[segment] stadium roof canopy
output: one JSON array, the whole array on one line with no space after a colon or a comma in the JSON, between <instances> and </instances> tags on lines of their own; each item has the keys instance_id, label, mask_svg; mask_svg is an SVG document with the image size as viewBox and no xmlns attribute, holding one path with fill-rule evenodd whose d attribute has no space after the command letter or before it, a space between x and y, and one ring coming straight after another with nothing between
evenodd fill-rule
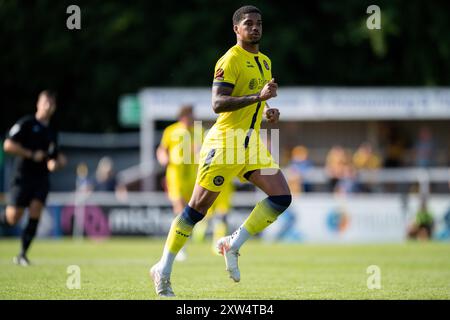
<instances>
[{"instance_id":1,"label":"stadium roof canopy","mask_svg":"<svg viewBox=\"0 0 450 320\"><path fill-rule=\"evenodd\" d=\"M270 100L270 105L279 108L282 114L281 121L302 121L355 120L414 120L437 119L441 120L450 119L450 88L374 88L288 87L279 89L277 97ZM140 108L141 165L139 170L143 172L152 172L156 163L154 152L155 144L155 120L175 120L181 104L193 104L196 120L214 120L218 117L213 111L211 105L211 88L171 88L145 88L138 93ZM145 190L150 190L151 186L144 186Z\"/></svg>"},{"instance_id":2,"label":"stadium roof canopy","mask_svg":"<svg viewBox=\"0 0 450 320\"><path fill-rule=\"evenodd\" d=\"M279 89L277 97L270 100L270 105L280 109L285 120L317 121L330 120L401 120L450 119L450 88L321 88L290 87ZM148 88L141 91L138 96L142 108L141 121L147 121L151 119L174 119L181 104L190 103L195 106L195 115L197 119L206 120L214 120L217 116L211 108L211 88Z\"/></svg>"}]
</instances>

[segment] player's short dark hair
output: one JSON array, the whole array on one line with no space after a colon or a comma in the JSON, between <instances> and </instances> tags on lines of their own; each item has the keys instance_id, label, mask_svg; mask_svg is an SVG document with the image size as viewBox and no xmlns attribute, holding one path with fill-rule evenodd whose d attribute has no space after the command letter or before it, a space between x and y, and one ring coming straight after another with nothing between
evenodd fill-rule
<instances>
[{"instance_id":1,"label":"player's short dark hair","mask_svg":"<svg viewBox=\"0 0 450 320\"><path fill-rule=\"evenodd\" d=\"M237 25L243 19L245 14L253 13L257 13L261 15L261 11L257 8L254 6L250 5L246 5L246 6L241 7L234 12L233 17L233 25Z\"/></svg>"},{"instance_id":2,"label":"player's short dark hair","mask_svg":"<svg viewBox=\"0 0 450 320\"><path fill-rule=\"evenodd\" d=\"M48 89L47 89L40 92L39 97L43 95L47 97L53 104L54 105L56 106L57 93L55 91Z\"/></svg>"},{"instance_id":3,"label":"player's short dark hair","mask_svg":"<svg viewBox=\"0 0 450 320\"><path fill-rule=\"evenodd\" d=\"M189 104L185 104L187 105L182 105L178 113L178 119L180 119L185 116L190 115L192 115L193 111L193 106Z\"/></svg>"}]
</instances>

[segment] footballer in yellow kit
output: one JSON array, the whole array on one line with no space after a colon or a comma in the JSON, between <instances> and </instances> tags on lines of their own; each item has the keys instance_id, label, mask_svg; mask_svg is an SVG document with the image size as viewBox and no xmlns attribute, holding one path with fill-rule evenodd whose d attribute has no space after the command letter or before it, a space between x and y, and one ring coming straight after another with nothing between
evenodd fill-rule
<instances>
[{"instance_id":1,"label":"footballer in yellow kit","mask_svg":"<svg viewBox=\"0 0 450 320\"><path fill-rule=\"evenodd\" d=\"M272 77L271 60L258 49L262 33L262 12L254 6L242 6L233 13L233 30L236 36L236 44L216 63L212 91L212 109L218 116L216 122L207 135L202 146L196 182L191 198L181 214L173 220L168 234L160 260L148 270L158 296L174 297L170 279L174 260L177 254L191 235L195 225L203 219L225 188L235 176L248 181L266 193L267 197L257 203L241 226L231 234L220 238L216 244L217 252L224 257L226 270L233 281L239 282L241 278L238 264L239 250L247 240L261 232L275 221L291 205L292 197L286 179L260 137L260 123L264 115L270 123L277 123L280 113L278 109L268 107L266 101L277 96L278 85Z\"/></svg>"},{"instance_id":2,"label":"footballer in yellow kit","mask_svg":"<svg viewBox=\"0 0 450 320\"><path fill-rule=\"evenodd\" d=\"M222 185L237 176L242 181L246 181L246 173L259 169L279 169L278 165L274 160L261 139L259 130L266 104L264 100L249 106L235 111L221 113L213 127L209 131L203 143L200 153L199 168L196 183L208 190L217 192L222 190ZM213 86L223 86L233 88L232 96L240 96L257 94L272 77L270 59L260 52L253 54L245 50L240 45L235 45L218 61L215 67Z\"/></svg>"},{"instance_id":3,"label":"footballer in yellow kit","mask_svg":"<svg viewBox=\"0 0 450 320\"><path fill-rule=\"evenodd\" d=\"M184 143L177 141L178 139L188 141L191 139L184 139L184 136L191 135L192 131L191 128L185 128L182 123L178 122L171 125L165 129L161 143L161 145L169 150L169 162L166 171L166 179L168 195L169 199L173 201L182 198L186 203L190 199L195 181L195 177L197 166L195 163L183 163L183 155L178 153L184 148L179 144Z\"/></svg>"},{"instance_id":4,"label":"footballer in yellow kit","mask_svg":"<svg viewBox=\"0 0 450 320\"><path fill-rule=\"evenodd\" d=\"M193 124L193 111L191 106L183 106L180 110L177 122L167 127L163 133L160 145L157 151L157 156L159 163L166 167L166 181L168 197L172 203L175 214L179 214L190 198L194 187L197 169L198 153L201 143L202 130L195 132Z\"/></svg>"}]
</instances>

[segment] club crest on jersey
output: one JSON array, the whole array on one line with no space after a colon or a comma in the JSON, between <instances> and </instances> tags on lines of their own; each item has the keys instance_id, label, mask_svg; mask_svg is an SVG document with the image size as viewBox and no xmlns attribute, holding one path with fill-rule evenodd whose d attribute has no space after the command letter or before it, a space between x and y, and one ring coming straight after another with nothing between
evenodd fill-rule
<instances>
[{"instance_id":1,"label":"club crest on jersey","mask_svg":"<svg viewBox=\"0 0 450 320\"><path fill-rule=\"evenodd\" d=\"M224 80L224 70L221 68L220 68L216 71L215 75L215 79L218 80Z\"/></svg>"},{"instance_id":2,"label":"club crest on jersey","mask_svg":"<svg viewBox=\"0 0 450 320\"><path fill-rule=\"evenodd\" d=\"M224 177L222 176L216 176L215 178L214 176L213 183L217 186L221 186L224 182Z\"/></svg>"},{"instance_id":3,"label":"club crest on jersey","mask_svg":"<svg viewBox=\"0 0 450 320\"><path fill-rule=\"evenodd\" d=\"M250 80L249 84L249 88L250 90L254 90L256 88L258 83L257 79L254 78Z\"/></svg>"},{"instance_id":4,"label":"club crest on jersey","mask_svg":"<svg viewBox=\"0 0 450 320\"><path fill-rule=\"evenodd\" d=\"M268 62L265 60L263 60L263 63L266 69L269 70L270 70L270 68Z\"/></svg>"}]
</instances>

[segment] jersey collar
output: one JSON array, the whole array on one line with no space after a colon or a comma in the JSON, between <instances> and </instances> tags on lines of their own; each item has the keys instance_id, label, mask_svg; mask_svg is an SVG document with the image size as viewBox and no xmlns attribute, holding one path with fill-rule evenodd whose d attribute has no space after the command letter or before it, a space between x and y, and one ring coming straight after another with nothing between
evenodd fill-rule
<instances>
[{"instance_id":1,"label":"jersey collar","mask_svg":"<svg viewBox=\"0 0 450 320\"><path fill-rule=\"evenodd\" d=\"M237 44L235 46L237 49L238 50L249 57L253 58L255 57L259 57L260 55L260 51L256 54L250 52L246 50Z\"/></svg>"}]
</instances>

